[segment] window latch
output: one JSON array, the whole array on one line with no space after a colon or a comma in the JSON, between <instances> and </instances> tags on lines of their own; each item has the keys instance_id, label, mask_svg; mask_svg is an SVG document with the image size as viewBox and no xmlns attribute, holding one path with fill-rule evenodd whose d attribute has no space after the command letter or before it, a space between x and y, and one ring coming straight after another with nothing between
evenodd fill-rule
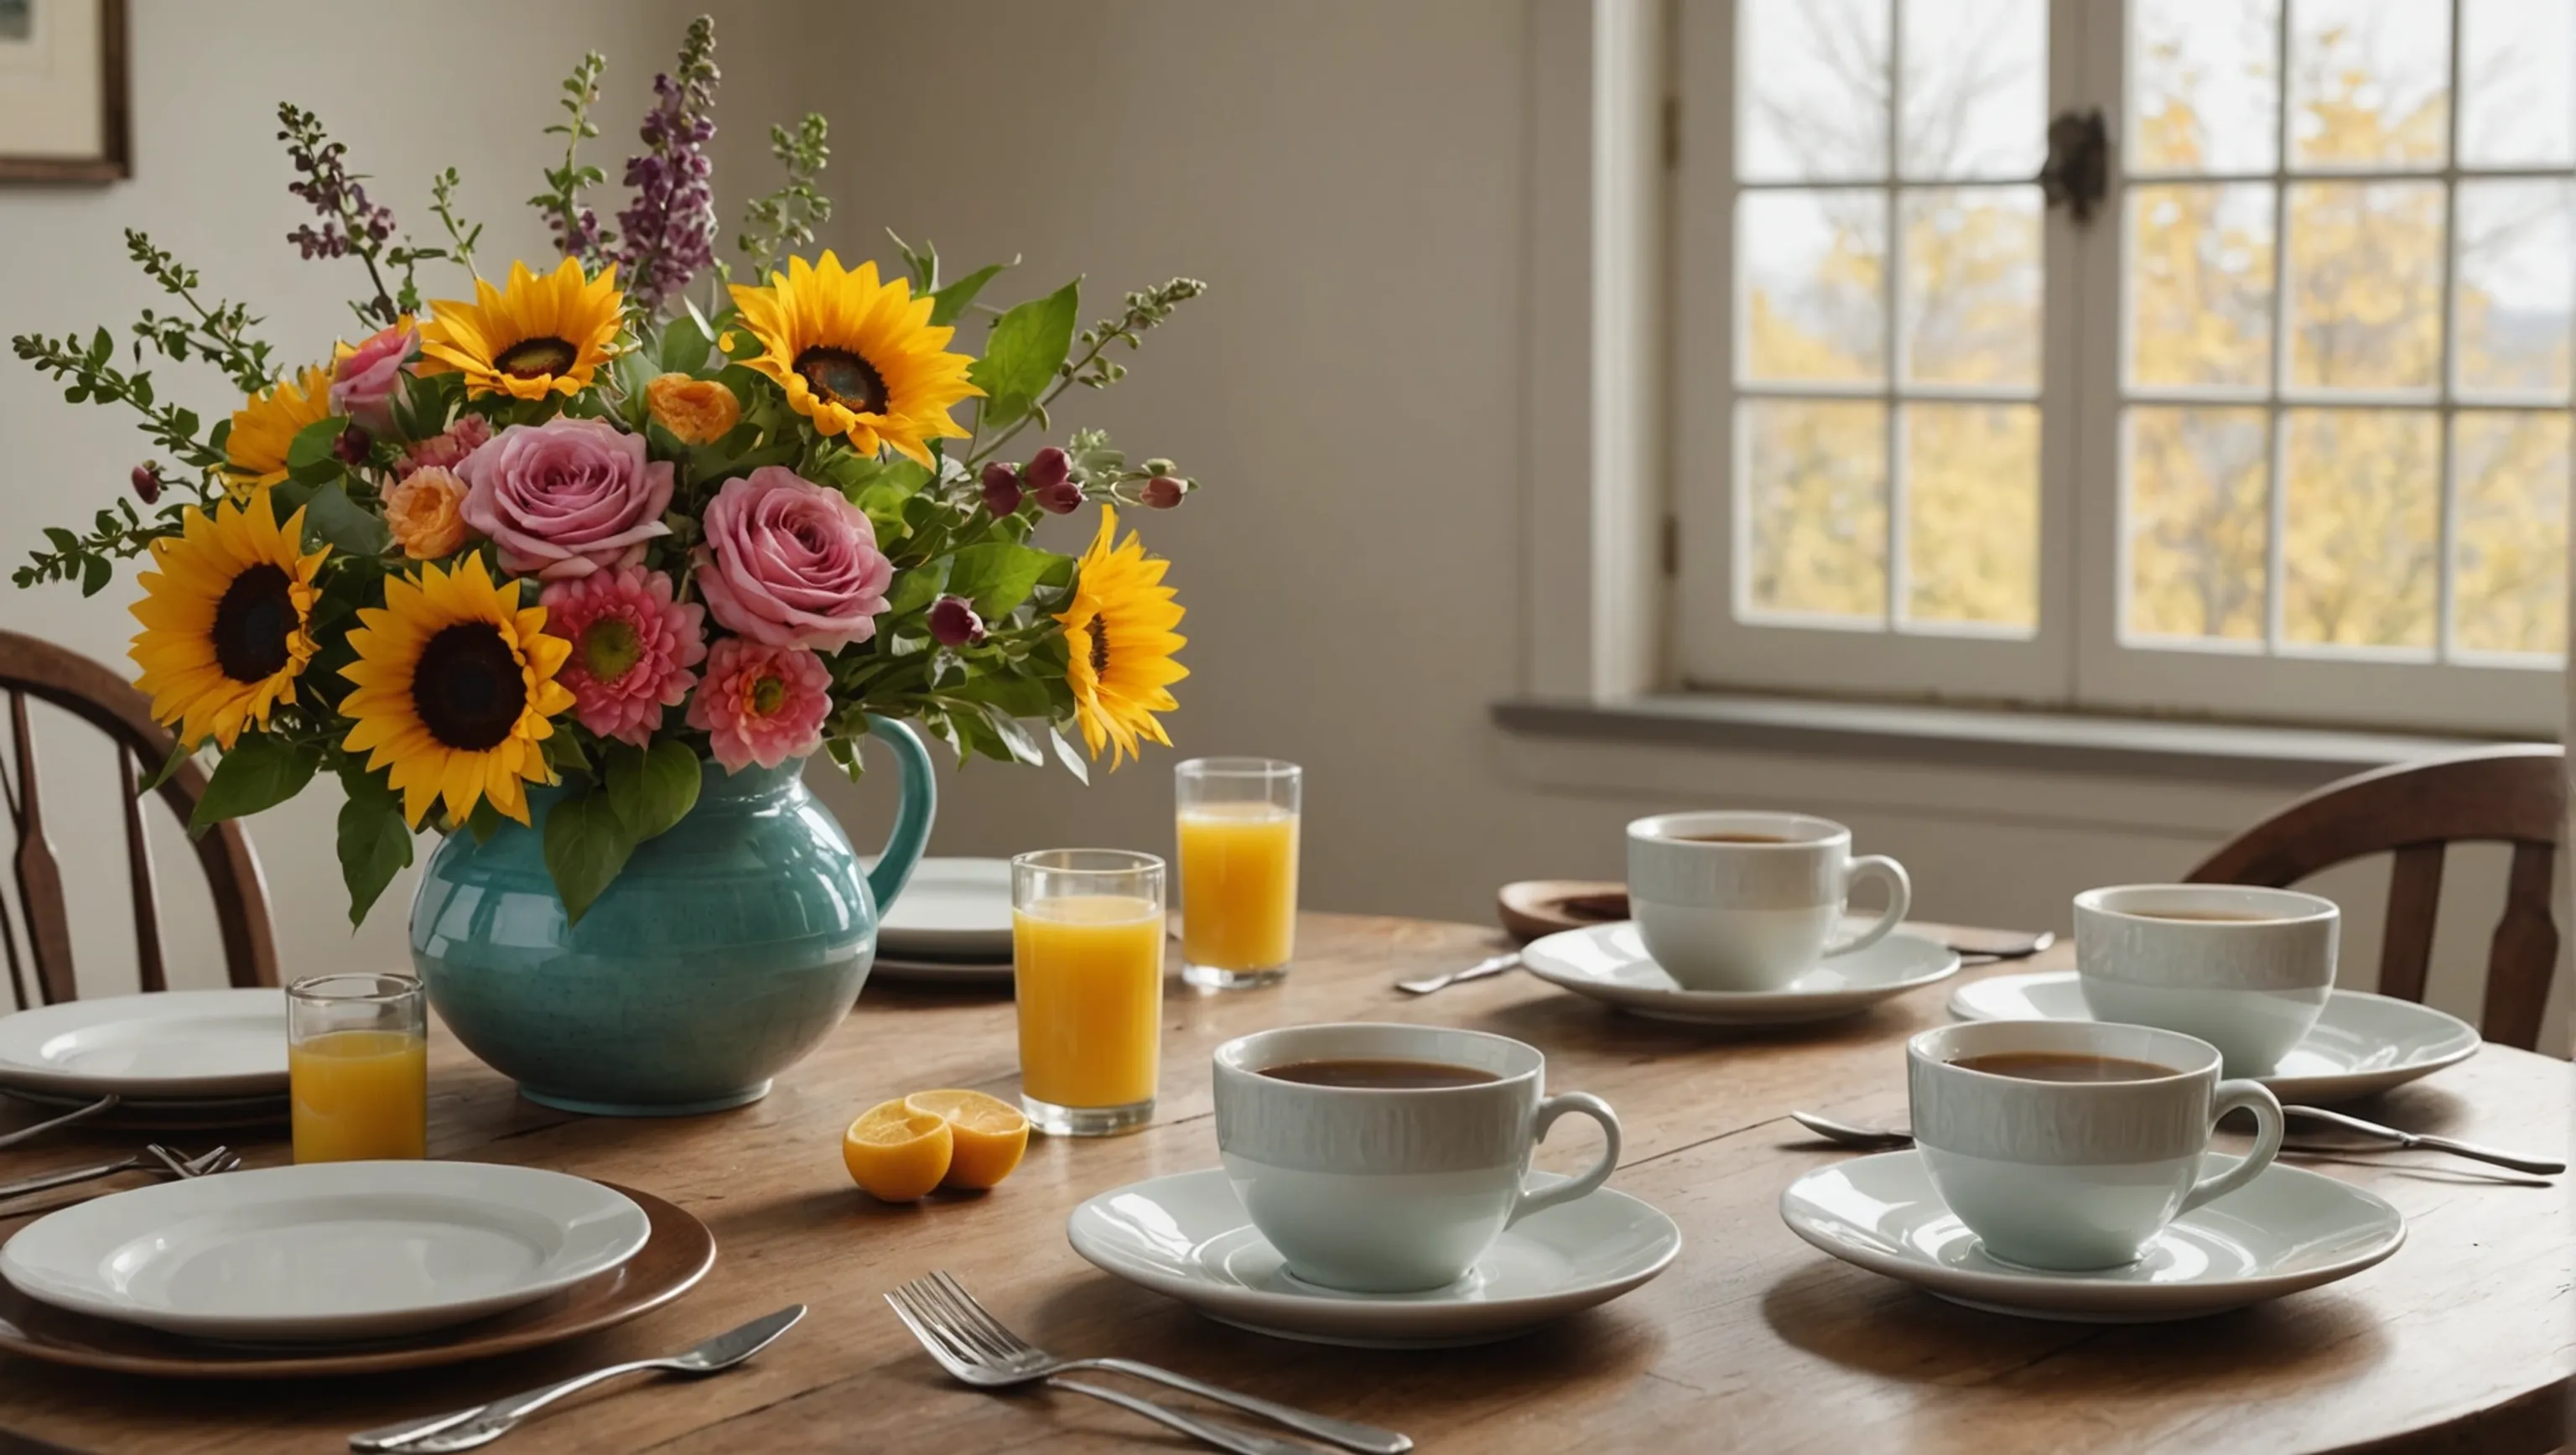
<instances>
[{"instance_id":1,"label":"window latch","mask_svg":"<svg viewBox=\"0 0 2576 1455\"><path fill-rule=\"evenodd\" d=\"M2050 121L2047 132L2047 157L2037 179L2049 207L2064 205L2077 225L2089 223L2107 191L2110 145L2104 115L2098 108L2063 111Z\"/></svg>"}]
</instances>

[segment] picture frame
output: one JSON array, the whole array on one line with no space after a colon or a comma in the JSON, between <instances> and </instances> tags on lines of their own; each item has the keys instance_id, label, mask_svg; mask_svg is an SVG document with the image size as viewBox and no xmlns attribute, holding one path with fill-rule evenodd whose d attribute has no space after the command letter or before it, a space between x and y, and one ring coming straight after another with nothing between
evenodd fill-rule
<instances>
[{"instance_id":1,"label":"picture frame","mask_svg":"<svg viewBox=\"0 0 2576 1455\"><path fill-rule=\"evenodd\" d=\"M105 183L129 178L132 171L128 39L128 0L0 0L0 183Z\"/></svg>"}]
</instances>

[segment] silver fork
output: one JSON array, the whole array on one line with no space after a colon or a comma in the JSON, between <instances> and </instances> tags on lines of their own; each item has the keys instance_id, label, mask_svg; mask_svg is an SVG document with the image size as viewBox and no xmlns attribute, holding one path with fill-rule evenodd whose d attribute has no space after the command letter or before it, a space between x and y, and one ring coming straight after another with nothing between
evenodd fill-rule
<instances>
[{"instance_id":1,"label":"silver fork","mask_svg":"<svg viewBox=\"0 0 2576 1455\"><path fill-rule=\"evenodd\" d=\"M0 1201L132 1171L143 1171L183 1178L215 1174L238 1168L241 1158L224 1146L193 1159L183 1159L159 1144L153 1144L140 1154L118 1161L26 1178L0 1186Z\"/></svg>"},{"instance_id":2,"label":"silver fork","mask_svg":"<svg viewBox=\"0 0 2576 1455\"><path fill-rule=\"evenodd\" d=\"M1073 1370L1097 1369L1151 1380L1272 1421L1364 1455L1401 1455L1412 1448L1412 1440L1398 1432L1330 1417L1217 1387L1155 1366L1117 1358L1060 1359L1031 1344L992 1316L947 1272L908 1282L885 1296L890 1305L939 1363L963 1382L988 1389L1040 1381L1099 1397L1109 1397L1105 1390L1049 1377ZM1200 1420L1153 1405L1153 1417L1224 1449L1270 1451L1311 1449ZM1126 1399L1110 1401L1134 1409Z\"/></svg>"}]
</instances>

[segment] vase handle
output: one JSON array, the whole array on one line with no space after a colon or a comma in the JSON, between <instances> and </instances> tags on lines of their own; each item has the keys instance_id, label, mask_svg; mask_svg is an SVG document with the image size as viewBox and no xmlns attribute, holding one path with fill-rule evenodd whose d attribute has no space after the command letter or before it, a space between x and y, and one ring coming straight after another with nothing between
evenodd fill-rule
<instances>
[{"instance_id":1,"label":"vase handle","mask_svg":"<svg viewBox=\"0 0 2576 1455\"><path fill-rule=\"evenodd\" d=\"M901 794L896 821L883 851L866 877L877 914L881 918L902 891L926 849L936 810L935 771L926 747L914 729L902 722L871 714L866 718L869 732L892 747L898 760Z\"/></svg>"}]
</instances>

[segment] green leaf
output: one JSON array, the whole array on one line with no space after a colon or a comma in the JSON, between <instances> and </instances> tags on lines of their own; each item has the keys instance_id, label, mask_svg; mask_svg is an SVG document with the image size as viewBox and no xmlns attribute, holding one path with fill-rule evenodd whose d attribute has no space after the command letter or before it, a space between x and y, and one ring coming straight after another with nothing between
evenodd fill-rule
<instances>
[{"instance_id":1,"label":"green leaf","mask_svg":"<svg viewBox=\"0 0 2576 1455\"><path fill-rule=\"evenodd\" d=\"M316 422L299 431L289 447L287 458L288 473L295 479L317 484L345 473L345 466L336 453L337 443L348 428L348 421L332 416Z\"/></svg>"},{"instance_id":2,"label":"green leaf","mask_svg":"<svg viewBox=\"0 0 2576 1455\"><path fill-rule=\"evenodd\" d=\"M45 527L43 533L60 554L76 556L80 554L81 548L78 536L71 530L61 527Z\"/></svg>"},{"instance_id":3,"label":"green leaf","mask_svg":"<svg viewBox=\"0 0 2576 1455\"><path fill-rule=\"evenodd\" d=\"M634 842L650 840L677 825L692 810L701 788L702 772L697 756L687 745L675 739L663 739L642 750L620 742L607 747L606 784L608 799Z\"/></svg>"},{"instance_id":4,"label":"green leaf","mask_svg":"<svg viewBox=\"0 0 2576 1455\"><path fill-rule=\"evenodd\" d=\"M219 821L255 814L295 796L308 784L321 762L320 754L266 734L243 735L220 759L191 818L190 834L201 834Z\"/></svg>"},{"instance_id":5,"label":"green leaf","mask_svg":"<svg viewBox=\"0 0 2576 1455\"><path fill-rule=\"evenodd\" d=\"M83 581L81 589L83 597L94 596L110 582L113 572L112 563L104 557L88 556L82 562Z\"/></svg>"},{"instance_id":6,"label":"green leaf","mask_svg":"<svg viewBox=\"0 0 2576 1455\"><path fill-rule=\"evenodd\" d=\"M928 607L944 590L953 568L954 557L941 557L898 572L892 589L887 595L885 612L892 617L906 616Z\"/></svg>"},{"instance_id":7,"label":"green leaf","mask_svg":"<svg viewBox=\"0 0 2576 1455\"><path fill-rule=\"evenodd\" d=\"M988 622L1001 618L1026 599L1056 558L1053 554L1011 542L996 541L965 547L953 554L947 589L950 593L971 598L977 610Z\"/></svg>"},{"instance_id":8,"label":"green leaf","mask_svg":"<svg viewBox=\"0 0 2576 1455\"><path fill-rule=\"evenodd\" d=\"M987 430L1010 424L1030 414L1039 396L1055 378L1069 351L1079 307L1079 278L1048 297L1014 306L995 325L983 356L970 367L967 377L986 392L979 424Z\"/></svg>"},{"instance_id":9,"label":"green leaf","mask_svg":"<svg viewBox=\"0 0 2576 1455\"><path fill-rule=\"evenodd\" d=\"M352 501L341 483L336 482L319 489L306 506L306 527L344 553L361 556L374 556L386 551L391 539L388 527L379 516Z\"/></svg>"},{"instance_id":10,"label":"green leaf","mask_svg":"<svg viewBox=\"0 0 2576 1455\"><path fill-rule=\"evenodd\" d=\"M190 745L183 741L174 741L173 750L154 773L136 789L137 797L155 791L178 771L181 765L193 756Z\"/></svg>"},{"instance_id":11,"label":"green leaf","mask_svg":"<svg viewBox=\"0 0 2576 1455\"><path fill-rule=\"evenodd\" d=\"M1059 727L1051 725L1049 731L1052 746L1059 761L1080 781L1088 787L1089 781L1087 764L1074 744L1066 738Z\"/></svg>"},{"instance_id":12,"label":"green leaf","mask_svg":"<svg viewBox=\"0 0 2576 1455\"><path fill-rule=\"evenodd\" d=\"M488 842L508 820L488 799L478 799L469 814L465 826L478 845Z\"/></svg>"},{"instance_id":13,"label":"green leaf","mask_svg":"<svg viewBox=\"0 0 2576 1455\"><path fill-rule=\"evenodd\" d=\"M544 833L544 857L557 892L565 906L569 923L576 924L627 863L636 841L604 791L595 790L556 802L548 812Z\"/></svg>"},{"instance_id":14,"label":"green leaf","mask_svg":"<svg viewBox=\"0 0 2576 1455\"><path fill-rule=\"evenodd\" d=\"M969 307L983 288L1008 265L995 264L986 266L940 288L929 295L935 302L929 321L933 327L950 325Z\"/></svg>"},{"instance_id":15,"label":"green leaf","mask_svg":"<svg viewBox=\"0 0 2576 1455\"><path fill-rule=\"evenodd\" d=\"M663 370L693 375L704 366L713 349L713 338L696 316L693 305L690 316L672 319L665 327L660 342L660 361Z\"/></svg>"},{"instance_id":16,"label":"green leaf","mask_svg":"<svg viewBox=\"0 0 2576 1455\"><path fill-rule=\"evenodd\" d=\"M1014 717L1045 718L1052 715L1053 704L1044 679L1006 671L974 679L952 695L1000 710Z\"/></svg>"},{"instance_id":17,"label":"green leaf","mask_svg":"<svg viewBox=\"0 0 2576 1455\"><path fill-rule=\"evenodd\" d=\"M1008 748L1012 757L1031 765L1043 766L1045 756L1028 729L1005 709L989 703L983 707L982 717L984 721Z\"/></svg>"},{"instance_id":18,"label":"green leaf","mask_svg":"<svg viewBox=\"0 0 2576 1455\"><path fill-rule=\"evenodd\" d=\"M559 775L587 772L592 767L589 756L574 733L558 725L556 730L543 741L543 754L547 766Z\"/></svg>"},{"instance_id":19,"label":"green leaf","mask_svg":"<svg viewBox=\"0 0 2576 1455\"><path fill-rule=\"evenodd\" d=\"M337 819L337 849L350 899L349 914L353 928L361 925L373 904L398 873L413 862L412 834L402 815L398 797L373 776L357 770L342 774L349 796Z\"/></svg>"}]
</instances>

